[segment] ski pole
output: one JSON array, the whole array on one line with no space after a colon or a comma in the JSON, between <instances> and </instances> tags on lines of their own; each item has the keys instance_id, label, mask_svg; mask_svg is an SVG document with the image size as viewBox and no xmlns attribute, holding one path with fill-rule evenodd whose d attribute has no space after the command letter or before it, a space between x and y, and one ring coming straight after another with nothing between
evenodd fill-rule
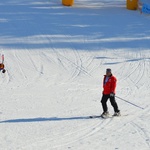
<instances>
[{"instance_id":1,"label":"ski pole","mask_svg":"<svg viewBox=\"0 0 150 150\"><path fill-rule=\"evenodd\" d=\"M137 105L122 98L117 96L114 96L117 98L121 100L134 106L141 109L145 109L144 108Z\"/></svg>"}]
</instances>

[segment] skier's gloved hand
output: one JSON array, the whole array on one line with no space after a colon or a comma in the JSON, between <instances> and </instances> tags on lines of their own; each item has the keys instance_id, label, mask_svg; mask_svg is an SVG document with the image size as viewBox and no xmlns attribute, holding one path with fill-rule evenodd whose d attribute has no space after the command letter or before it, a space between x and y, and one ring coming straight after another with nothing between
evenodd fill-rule
<instances>
[{"instance_id":1,"label":"skier's gloved hand","mask_svg":"<svg viewBox=\"0 0 150 150\"><path fill-rule=\"evenodd\" d=\"M5 73L7 71L4 69L3 68L2 73Z\"/></svg>"},{"instance_id":2,"label":"skier's gloved hand","mask_svg":"<svg viewBox=\"0 0 150 150\"><path fill-rule=\"evenodd\" d=\"M114 93L110 93L110 97L114 97L116 95Z\"/></svg>"}]
</instances>

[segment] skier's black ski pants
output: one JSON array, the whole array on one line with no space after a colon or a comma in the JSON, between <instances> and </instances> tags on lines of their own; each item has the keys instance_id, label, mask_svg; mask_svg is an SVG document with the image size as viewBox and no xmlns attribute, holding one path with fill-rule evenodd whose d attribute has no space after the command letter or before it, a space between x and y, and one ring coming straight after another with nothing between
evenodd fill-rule
<instances>
[{"instance_id":1,"label":"skier's black ski pants","mask_svg":"<svg viewBox=\"0 0 150 150\"><path fill-rule=\"evenodd\" d=\"M115 99L115 96L111 97L112 96L108 95L103 94L101 101L104 113L105 112L107 112L108 111L107 102L109 98L112 106L113 106L114 110L114 112L119 112L118 106Z\"/></svg>"}]
</instances>

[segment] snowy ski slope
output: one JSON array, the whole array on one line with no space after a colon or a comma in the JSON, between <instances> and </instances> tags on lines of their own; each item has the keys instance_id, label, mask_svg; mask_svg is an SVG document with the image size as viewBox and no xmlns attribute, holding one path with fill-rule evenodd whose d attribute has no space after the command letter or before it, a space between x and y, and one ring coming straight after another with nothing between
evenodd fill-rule
<instances>
[{"instance_id":1,"label":"snowy ski slope","mask_svg":"<svg viewBox=\"0 0 150 150\"><path fill-rule=\"evenodd\" d=\"M0 150L101 150L150 150L150 41L150 17L146 15L142 15L137 11L128 11L125 7L125 0L75 0L75 5L72 7L63 7L60 0L0 0L0 53L5 55L5 65L7 70L7 74L0 74ZM123 117L104 119L88 119L88 115L98 115L103 112L100 103L102 88L102 81L105 69L109 67L112 68L114 75L118 78L117 95L118 96L144 108L143 110L135 107L116 98ZM108 102L110 114L113 110Z\"/></svg>"}]
</instances>

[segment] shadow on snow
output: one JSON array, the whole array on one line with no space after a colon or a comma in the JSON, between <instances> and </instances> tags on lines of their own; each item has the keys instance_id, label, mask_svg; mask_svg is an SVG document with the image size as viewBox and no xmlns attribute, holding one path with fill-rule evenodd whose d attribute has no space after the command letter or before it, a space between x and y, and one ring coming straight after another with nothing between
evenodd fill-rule
<instances>
[{"instance_id":1,"label":"shadow on snow","mask_svg":"<svg viewBox=\"0 0 150 150\"><path fill-rule=\"evenodd\" d=\"M33 118L19 119L14 119L8 120L0 121L0 123L23 123L38 122L53 121L61 121L70 120L68 121L75 120L79 120L90 119L89 116L85 116L81 117L75 117L61 118L56 117L46 118L40 118L42 117L37 118Z\"/></svg>"},{"instance_id":2,"label":"shadow on snow","mask_svg":"<svg viewBox=\"0 0 150 150\"><path fill-rule=\"evenodd\" d=\"M76 2L74 7L66 7L62 6L60 1L53 0L49 1L37 0L39 1L26 1L25 4L22 2L8 0L6 1L0 2L0 48L9 49L41 49L45 48L54 49L66 49L87 50L91 50L116 49L120 48L130 50L135 50L140 48L149 49L149 45L147 44L150 39L149 19L144 16L140 17L138 12L133 12L125 10L125 3L119 2L119 1L112 3L112 1L108 2L104 1L95 0L92 2L86 2L82 1L80 2ZM112 19L112 13L114 16Z\"/></svg>"}]
</instances>

